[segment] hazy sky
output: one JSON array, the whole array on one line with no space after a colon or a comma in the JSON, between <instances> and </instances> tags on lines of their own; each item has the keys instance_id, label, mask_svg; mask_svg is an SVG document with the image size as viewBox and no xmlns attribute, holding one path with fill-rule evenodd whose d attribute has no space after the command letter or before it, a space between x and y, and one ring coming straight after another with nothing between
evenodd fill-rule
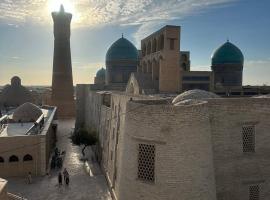
<instances>
[{"instance_id":1,"label":"hazy sky","mask_svg":"<svg viewBox=\"0 0 270 200\"><path fill-rule=\"evenodd\" d=\"M181 50L189 50L191 54L191 70L210 70L211 55L214 50L225 42L227 38L241 49L245 57L244 72L244 84L270 84L270 0L264 0L61 0L0 0L0 86L9 83L12 76L17 75L21 77L24 85L51 85L52 67L53 41L51 11L58 9L62 2L67 10L73 12L71 44L74 84L81 83L92 83L96 71L104 65L106 51L113 42L121 37L121 32L140 49L140 40L149 34L167 24L182 26L181 39Z\"/></svg>"}]
</instances>

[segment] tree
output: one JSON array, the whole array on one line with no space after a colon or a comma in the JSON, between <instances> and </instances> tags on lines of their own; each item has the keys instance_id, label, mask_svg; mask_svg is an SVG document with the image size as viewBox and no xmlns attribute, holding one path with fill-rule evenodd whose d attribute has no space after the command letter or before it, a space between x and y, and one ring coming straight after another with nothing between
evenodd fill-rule
<instances>
[{"instance_id":1,"label":"tree","mask_svg":"<svg viewBox=\"0 0 270 200\"><path fill-rule=\"evenodd\" d=\"M87 146L91 146L96 144L97 142L97 134L95 130L88 131L85 129L84 129L81 128L76 131L75 131L71 137L72 143L76 145L84 145L82 152L83 156L85 155L84 151Z\"/></svg>"}]
</instances>

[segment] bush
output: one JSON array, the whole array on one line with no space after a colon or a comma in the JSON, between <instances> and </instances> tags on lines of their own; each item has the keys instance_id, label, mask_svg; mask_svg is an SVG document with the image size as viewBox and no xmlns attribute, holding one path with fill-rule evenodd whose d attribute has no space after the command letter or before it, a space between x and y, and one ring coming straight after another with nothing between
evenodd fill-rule
<instances>
[{"instance_id":1,"label":"bush","mask_svg":"<svg viewBox=\"0 0 270 200\"><path fill-rule=\"evenodd\" d=\"M85 129L77 129L79 130L75 131L71 137L72 143L76 145L84 145L83 152L84 155L84 150L87 146L91 146L96 144L97 142L97 135L96 131L88 131Z\"/></svg>"}]
</instances>

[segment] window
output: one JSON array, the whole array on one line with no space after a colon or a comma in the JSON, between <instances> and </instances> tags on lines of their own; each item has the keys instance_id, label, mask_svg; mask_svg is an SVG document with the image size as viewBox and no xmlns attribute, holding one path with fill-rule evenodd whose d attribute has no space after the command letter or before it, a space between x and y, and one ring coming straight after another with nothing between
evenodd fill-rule
<instances>
[{"instance_id":1,"label":"window","mask_svg":"<svg viewBox=\"0 0 270 200\"><path fill-rule=\"evenodd\" d=\"M111 149L111 160L113 160L113 151Z\"/></svg>"},{"instance_id":2,"label":"window","mask_svg":"<svg viewBox=\"0 0 270 200\"><path fill-rule=\"evenodd\" d=\"M24 156L23 161L32 161L33 159L31 155L28 154Z\"/></svg>"},{"instance_id":3,"label":"window","mask_svg":"<svg viewBox=\"0 0 270 200\"><path fill-rule=\"evenodd\" d=\"M259 200L259 185L252 185L254 186L250 186L249 189L249 200Z\"/></svg>"},{"instance_id":4,"label":"window","mask_svg":"<svg viewBox=\"0 0 270 200\"><path fill-rule=\"evenodd\" d=\"M170 50L174 50L174 39L170 39Z\"/></svg>"},{"instance_id":5,"label":"window","mask_svg":"<svg viewBox=\"0 0 270 200\"><path fill-rule=\"evenodd\" d=\"M164 48L164 35L161 35L159 38L159 50L163 50Z\"/></svg>"},{"instance_id":6,"label":"window","mask_svg":"<svg viewBox=\"0 0 270 200\"><path fill-rule=\"evenodd\" d=\"M17 156L13 155L9 158L9 162L18 162L19 160Z\"/></svg>"},{"instance_id":7,"label":"window","mask_svg":"<svg viewBox=\"0 0 270 200\"><path fill-rule=\"evenodd\" d=\"M255 127L253 126L244 126L243 128L242 126L242 130L243 146L243 152L255 152Z\"/></svg>"},{"instance_id":8,"label":"window","mask_svg":"<svg viewBox=\"0 0 270 200\"><path fill-rule=\"evenodd\" d=\"M152 182L156 181L155 180L155 145L143 144L139 144L138 161L138 179L145 181Z\"/></svg>"},{"instance_id":9,"label":"window","mask_svg":"<svg viewBox=\"0 0 270 200\"><path fill-rule=\"evenodd\" d=\"M113 141L114 140L115 134L115 128L113 128L112 137Z\"/></svg>"},{"instance_id":10,"label":"window","mask_svg":"<svg viewBox=\"0 0 270 200\"><path fill-rule=\"evenodd\" d=\"M188 55L184 54L183 53L182 58L185 62L186 61L188 60L187 57L187 56Z\"/></svg>"},{"instance_id":11,"label":"window","mask_svg":"<svg viewBox=\"0 0 270 200\"><path fill-rule=\"evenodd\" d=\"M114 111L114 116L118 115L117 114L117 106L115 104Z\"/></svg>"},{"instance_id":12,"label":"window","mask_svg":"<svg viewBox=\"0 0 270 200\"><path fill-rule=\"evenodd\" d=\"M0 157L0 163L4 163L4 158Z\"/></svg>"},{"instance_id":13,"label":"window","mask_svg":"<svg viewBox=\"0 0 270 200\"><path fill-rule=\"evenodd\" d=\"M210 77L208 76L183 76L183 80L186 81L210 81Z\"/></svg>"}]
</instances>

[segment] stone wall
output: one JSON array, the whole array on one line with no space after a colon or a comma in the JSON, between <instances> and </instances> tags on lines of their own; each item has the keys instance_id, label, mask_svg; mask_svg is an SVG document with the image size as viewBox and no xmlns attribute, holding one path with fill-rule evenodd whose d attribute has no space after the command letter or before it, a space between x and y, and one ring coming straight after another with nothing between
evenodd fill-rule
<instances>
[{"instance_id":1,"label":"stone wall","mask_svg":"<svg viewBox=\"0 0 270 200\"><path fill-rule=\"evenodd\" d=\"M0 155L4 160L4 162L0 163L0 177L6 177L27 176L28 172L30 172L35 176L45 175L47 171L51 151L54 146L56 137L55 138L55 133L52 127L52 122L55 115L56 109L55 107L51 114L47 120L42 130L41 134L37 135L14 136L12 137L0 137ZM31 161L23 161L24 155L30 155L34 159ZM20 160L17 162L9 162L9 158L14 155Z\"/></svg>"},{"instance_id":2,"label":"stone wall","mask_svg":"<svg viewBox=\"0 0 270 200\"><path fill-rule=\"evenodd\" d=\"M195 199L206 200L216 199L215 185L211 141L209 118L207 105L203 104L194 106L184 106L174 107L170 105L147 105L130 102L127 105L127 110L135 109L134 111L126 114L125 129L122 141L122 154L120 160L118 173L119 187L116 192L119 199L142 199L140 200L163 199L173 200L176 199L191 200ZM151 182L143 181L138 178L138 148L139 144L148 144L155 145L156 150L155 155L155 181Z\"/></svg>"},{"instance_id":3,"label":"stone wall","mask_svg":"<svg viewBox=\"0 0 270 200\"><path fill-rule=\"evenodd\" d=\"M250 186L259 186L260 199L270 199L270 188L270 169L269 148L270 137L268 133L270 126L269 120L270 110L270 99L264 98L247 98L235 99L231 98L209 99L208 102L177 106L170 105L170 100L165 100L158 96L134 95L117 92L101 92L88 90L85 86L84 101L82 118L86 127L95 127L99 133L101 156L101 165L106 175L115 197L119 200L151 199L216 200L249 200ZM143 180L138 176L139 154L139 144L155 145L155 173L153 182ZM248 125L255 126L255 153L243 153L242 127ZM107 101L103 102L106 94ZM110 99L108 104L108 96Z\"/></svg>"},{"instance_id":4,"label":"stone wall","mask_svg":"<svg viewBox=\"0 0 270 200\"><path fill-rule=\"evenodd\" d=\"M270 117L270 98L242 98L240 99L213 99L209 101L211 127L212 139L213 143L214 161L217 190L217 196L219 200L227 199L234 200L249 200L249 187L253 185L258 185L260 192L260 199L266 200L270 198L270 145L270 134L269 136L270 125L269 121ZM249 125L255 126L255 153L243 153L243 148L242 127Z\"/></svg>"},{"instance_id":5,"label":"stone wall","mask_svg":"<svg viewBox=\"0 0 270 200\"><path fill-rule=\"evenodd\" d=\"M0 164L0 177L26 176L30 171L34 175L41 175L41 150L40 145L42 141L42 136L18 136L14 137L0 137L0 150L1 154L0 155L4 160L4 162ZM31 155L33 159L32 161L26 161L28 162L23 161L23 157L28 154ZM9 162L9 158L13 155L17 156L19 160L18 162Z\"/></svg>"}]
</instances>

